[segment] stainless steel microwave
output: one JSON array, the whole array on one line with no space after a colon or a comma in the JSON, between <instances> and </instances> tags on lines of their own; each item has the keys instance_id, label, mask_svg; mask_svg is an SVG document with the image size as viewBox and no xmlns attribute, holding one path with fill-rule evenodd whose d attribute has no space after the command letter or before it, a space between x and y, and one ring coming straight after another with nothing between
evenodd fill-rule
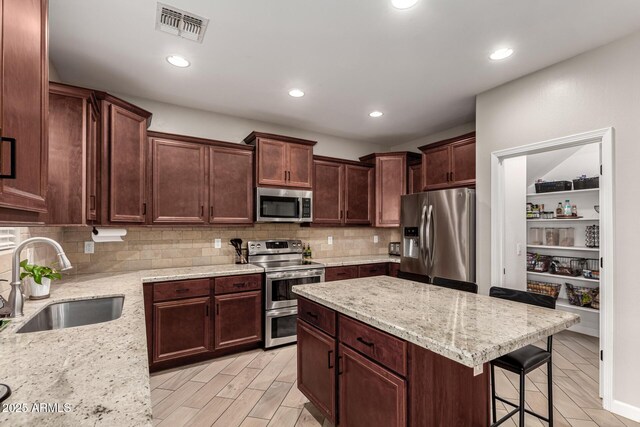
<instances>
[{"instance_id":1,"label":"stainless steel microwave","mask_svg":"<svg viewBox=\"0 0 640 427\"><path fill-rule=\"evenodd\" d=\"M256 222L312 222L312 191L296 190L258 187L256 190Z\"/></svg>"}]
</instances>

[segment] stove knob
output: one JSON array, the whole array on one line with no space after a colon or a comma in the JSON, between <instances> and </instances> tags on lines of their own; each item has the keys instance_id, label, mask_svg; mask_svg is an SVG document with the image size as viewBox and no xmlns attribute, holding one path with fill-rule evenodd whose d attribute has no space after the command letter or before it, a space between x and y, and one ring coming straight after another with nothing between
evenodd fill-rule
<instances>
[{"instance_id":1,"label":"stove knob","mask_svg":"<svg viewBox=\"0 0 640 427\"><path fill-rule=\"evenodd\" d=\"M255 245L257 246L255 247L260 248L261 246L261 244L259 243Z\"/></svg>"}]
</instances>

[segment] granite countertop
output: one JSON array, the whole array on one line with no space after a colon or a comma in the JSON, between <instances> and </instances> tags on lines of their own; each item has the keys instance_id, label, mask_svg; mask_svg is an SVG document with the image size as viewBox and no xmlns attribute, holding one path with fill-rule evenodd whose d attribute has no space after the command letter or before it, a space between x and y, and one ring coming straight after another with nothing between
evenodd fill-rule
<instances>
[{"instance_id":1,"label":"granite countertop","mask_svg":"<svg viewBox=\"0 0 640 427\"><path fill-rule=\"evenodd\" d=\"M327 267L331 267L355 265L378 263L385 263L389 262L396 263L400 263L400 256L384 255L363 255L361 256L348 256L342 257L313 259L313 261L323 264Z\"/></svg>"},{"instance_id":2,"label":"granite countertop","mask_svg":"<svg viewBox=\"0 0 640 427\"><path fill-rule=\"evenodd\" d=\"M295 293L351 317L467 366L476 367L505 354L565 329L579 322L581 318L576 314L558 310L553 310L449 289L386 276L373 277L298 286L293 287Z\"/></svg>"},{"instance_id":3,"label":"granite countertop","mask_svg":"<svg viewBox=\"0 0 640 427\"><path fill-rule=\"evenodd\" d=\"M2 405L13 405L13 412L0 412L0 425L75 426L95 425L114 426L150 426L152 420L142 282L148 282L254 273L262 273L263 269L255 266L231 264L188 268L173 268L120 273L83 275L67 278L52 285L51 298L38 301L25 301L23 318L14 320L11 325L0 333L0 383L6 383L12 390L12 394ZM45 306L55 302L117 295L125 295L122 316L114 321L78 327L31 333L15 334L16 330ZM58 404L58 412L33 412L32 405L36 403ZM26 404L27 412L18 412L18 405ZM69 412L64 412L64 404L69 404Z\"/></svg>"}]
</instances>

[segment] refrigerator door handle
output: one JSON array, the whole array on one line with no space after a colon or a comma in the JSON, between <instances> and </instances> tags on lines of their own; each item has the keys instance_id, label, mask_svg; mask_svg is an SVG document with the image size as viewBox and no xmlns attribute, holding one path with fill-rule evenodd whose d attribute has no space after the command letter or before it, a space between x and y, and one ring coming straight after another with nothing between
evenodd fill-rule
<instances>
[{"instance_id":1,"label":"refrigerator door handle","mask_svg":"<svg viewBox=\"0 0 640 427\"><path fill-rule=\"evenodd\" d=\"M427 239L426 232L426 225L425 225L427 210L427 206L423 204L420 216L419 240L418 242L419 244L420 258L424 265L426 266L427 255L425 251Z\"/></svg>"},{"instance_id":2,"label":"refrigerator door handle","mask_svg":"<svg viewBox=\"0 0 640 427\"><path fill-rule=\"evenodd\" d=\"M429 257L429 261L430 269L432 269L434 260L435 250L435 224L433 216L433 205L429 205L427 226L428 238Z\"/></svg>"}]
</instances>

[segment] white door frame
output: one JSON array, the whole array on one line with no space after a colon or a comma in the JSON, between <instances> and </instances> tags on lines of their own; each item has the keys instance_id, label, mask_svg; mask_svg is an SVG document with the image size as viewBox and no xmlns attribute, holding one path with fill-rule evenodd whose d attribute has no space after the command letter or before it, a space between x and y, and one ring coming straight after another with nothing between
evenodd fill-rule
<instances>
[{"instance_id":1,"label":"white door frame","mask_svg":"<svg viewBox=\"0 0 640 427\"><path fill-rule=\"evenodd\" d=\"M500 286L502 282L502 274L504 266L504 207L504 184L505 180L503 160L508 158L595 143L600 143L601 151L602 173L600 177L600 255L605 262L600 273L600 346L604 353L602 364L603 376L602 386L603 408L612 411L613 391L613 327L614 313L613 296L614 270L613 266L614 254L614 205L613 196L614 176L613 127L602 129L493 152L491 156L491 259L491 286Z\"/></svg>"}]
</instances>

